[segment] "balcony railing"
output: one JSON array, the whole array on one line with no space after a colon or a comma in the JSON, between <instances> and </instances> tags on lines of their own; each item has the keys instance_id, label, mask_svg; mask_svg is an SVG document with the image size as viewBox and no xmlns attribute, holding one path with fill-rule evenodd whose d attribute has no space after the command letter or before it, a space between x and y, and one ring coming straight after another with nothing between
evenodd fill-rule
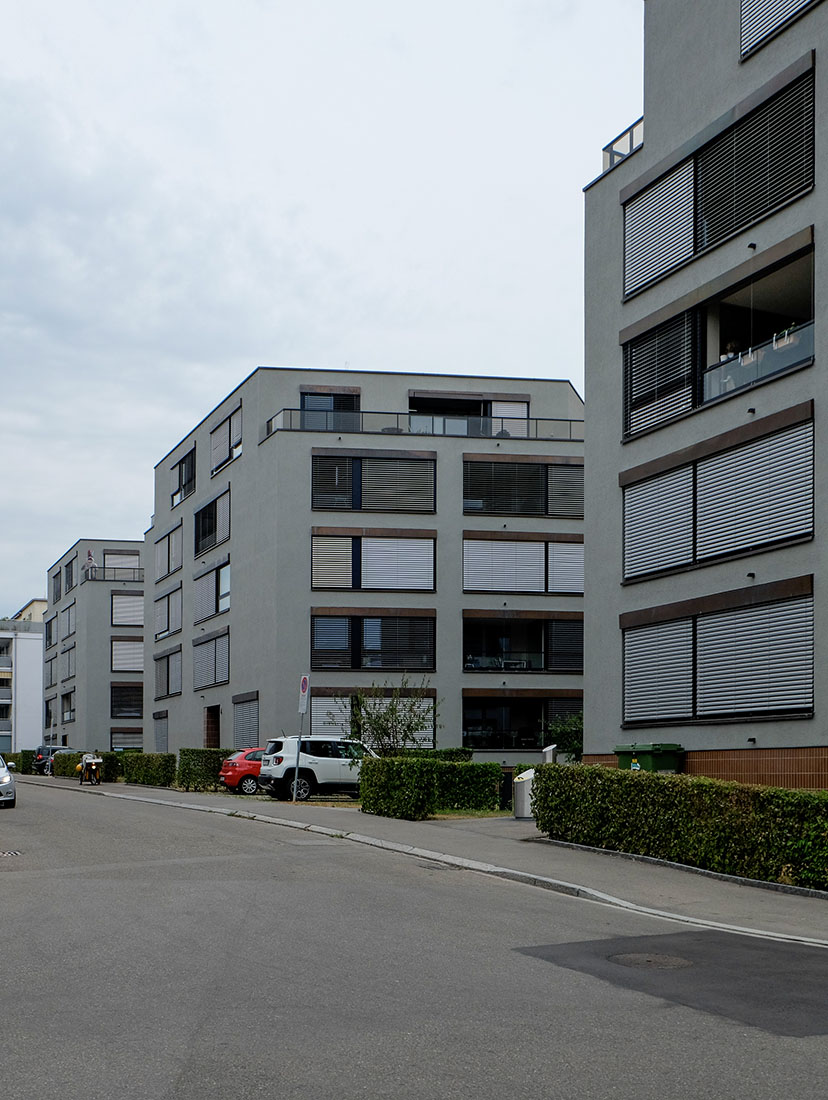
<instances>
[{"instance_id":1,"label":"balcony railing","mask_svg":"<svg viewBox=\"0 0 828 1100\"><path fill-rule=\"evenodd\" d=\"M511 730L494 730L471 727L463 730L463 746L478 751L525 751L538 752L543 748L548 735L541 732L534 733L525 729Z\"/></svg>"},{"instance_id":2,"label":"balcony railing","mask_svg":"<svg viewBox=\"0 0 828 1100\"><path fill-rule=\"evenodd\" d=\"M13 657L4 655L0 657L0 668L7 669L11 669L13 666Z\"/></svg>"},{"instance_id":3,"label":"balcony railing","mask_svg":"<svg viewBox=\"0 0 828 1100\"><path fill-rule=\"evenodd\" d=\"M542 652L524 652L512 651L508 655L500 656L487 656L475 654L467 654L464 660L464 671L542 671L544 667L544 656Z\"/></svg>"},{"instance_id":4,"label":"balcony railing","mask_svg":"<svg viewBox=\"0 0 828 1100\"><path fill-rule=\"evenodd\" d=\"M611 142L603 148L603 172L608 171L640 147L643 143L644 118L642 117L634 123Z\"/></svg>"},{"instance_id":5,"label":"balcony railing","mask_svg":"<svg viewBox=\"0 0 828 1100\"><path fill-rule=\"evenodd\" d=\"M814 356L814 322L809 322L776 334L769 340L731 356L705 369L703 373L703 403L731 392L747 388L774 375L811 360Z\"/></svg>"},{"instance_id":6,"label":"balcony railing","mask_svg":"<svg viewBox=\"0 0 828 1100\"><path fill-rule=\"evenodd\" d=\"M280 411L267 421L267 436L279 431L303 431L397 435L416 435L491 438L522 438L538 440L566 440L583 441L583 420L535 418L483 417L363 411L313 410L287 408Z\"/></svg>"},{"instance_id":7,"label":"balcony railing","mask_svg":"<svg viewBox=\"0 0 828 1100\"><path fill-rule=\"evenodd\" d=\"M106 568L94 567L83 571L81 584L86 581L113 581L144 582L144 570L140 568L110 567Z\"/></svg>"}]
</instances>

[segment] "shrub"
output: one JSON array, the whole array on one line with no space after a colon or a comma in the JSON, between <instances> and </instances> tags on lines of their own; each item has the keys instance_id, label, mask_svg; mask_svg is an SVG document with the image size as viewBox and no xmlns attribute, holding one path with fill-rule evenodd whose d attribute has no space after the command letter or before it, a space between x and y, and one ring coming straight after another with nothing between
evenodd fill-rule
<instances>
[{"instance_id":1,"label":"shrub","mask_svg":"<svg viewBox=\"0 0 828 1100\"><path fill-rule=\"evenodd\" d=\"M228 749L184 748L179 751L179 761L176 782L178 786L188 791L196 791L217 789L220 785L218 779L222 763L234 750Z\"/></svg>"},{"instance_id":2,"label":"shrub","mask_svg":"<svg viewBox=\"0 0 828 1100\"><path fill-rule=\"evenodd\" d=\"M53 757L52 765L53 775L63 777L77 778L76 768L84 754L81 752L74 753L59 753Z\"/></svg>"},{"instance_id":3,"label":"shrub","mask_svg":"<svg viewBox=\"0 0 828 1100\"><path fill-rule=\"evenodd\" d=\"M29 749L25 749L16 754L16 761L19 774L29 775L33 773L33 763L35 755L35 750Z\"/></svg>"},{"instance_id":4,"label":"shrub","mask_svg":"<svg viewBox=\"0 0 828 1100\"><path fill-rule=\"evenodd\" d=\"M471 762L473 758L473 750L465 747L449 747L441 749L417 748L407 750L403 755L410 757L428 758L452 762Z\"/></svg>"},{"instance_id":5,"label":"shrub","mask_svg":"<svg viewBox=\"0 0 828 1100\"><path fill-rule=\"evenodd\" d=\"M813 792L753 786L698 777L625 771L597 766L543 764L535 767L531 805L540 831L554 839L658 858L731 875L821 889L828 889L828 792Z\"/></svg>"},{"instance_id":6,"label":"shrub","mask_svg":"<svg viewBox=\"0 0 828 1100\"><path fill-rule=\"evenodd\" d=\"M101 778L102 782L116 782L123 774L122 758L124 754L121 752L105 751L98 754L102 757L101 772Z\"/></svg>"},{"instance_id":7,"label":"shrub","mask_svg":"<svg viewBox=\"0 0 828 1100\"><path fill-rule=\"evenodd\" d=\"M367 757L363 759L360 775L360 789L363 812L409 820L421 820L443 809L494 810L498 808L501 776L501 766L495 763L475 764L464 762L458 763L436 759L429 753L429 757L408 755L400 758L383 757L379 758Z\"/></svg>"},{"instance_id":8,"label":"shrub","mask_svg":"<svg viewBox=\"0 0 828 1100\"><path fill-rule=\"evenodd\" d=\"M491 811L498 809L500 804L500 789L503 772L501 766L494 762L473 764L464 762L438 761L436 770L437 784L437 799L438 809L445 810L449 809Z\"/></svg>"},{"instance_id":9,"label":"shrub","mask_svg":"<svg viewBox=\"0 0 828 1100\"><path fill-rule=\"evenodd\" d=\"M140 784L163 787L171 787L176 777L176 758L174 753L136 753L132 752L121 756L121 762L126 783Z\"/></svg>"}]
</instances>

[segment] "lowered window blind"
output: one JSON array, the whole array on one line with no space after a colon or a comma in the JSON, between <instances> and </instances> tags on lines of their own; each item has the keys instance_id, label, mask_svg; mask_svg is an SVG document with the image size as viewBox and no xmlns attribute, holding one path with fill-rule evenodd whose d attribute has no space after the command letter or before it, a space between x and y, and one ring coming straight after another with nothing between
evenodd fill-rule
<instances>
[{"instance_id":1,"label":"lowered window blind","mask_svg":"<svg viewBox=\"0 0 828 1100\"><path fill-rule=\"evenodd\" d=\"M629 434L645 430L693 408L693 377L698 345L698 319L694 311L687 311L624 345L625 380L624 431Z\"/></svg>"},{"instance_id":2,"label":"lowered window blind","mask_svg":"<svg viewBox=\"0 0 828 1100\"><path fill-rule=\"evenodd\" d=\"M181 652L178 651L155 660L156 686L155 694L158 698L172 694L180 693L182 689L182 661Z\"/></svg>"},{"instance_id":3,"label":"lowered window blind","mask_svg":"<svg viewBox=\"0 0 828 1100\"><path fill-rule=\"evenodd\" d=\"M143 640L120 640L112 639L111 644L111 671L143 671Z\"/></svg>"},{"instance_id":4,"label":"lowered window blind","mask_svg":"<svg viewBox=\"0 0 828 1100\"><path fill-rule=\"evenodd\" d=\"M353 541L352 537L328 536L312 536L312 588L352 588L353 584L352 560L353 556Z\"/></svg>"},{"instance_id":5,"label":"lowered window blind","mask_svg":"<svg viewBox=\"0 0 828 1100\"><path fill-rule=\"evenodd\" d=\"M238 454L241 446L242 430L242 412L240 406L215 429L210 433L211 447L211 472L216 470Z\"/></svg>"},{"instance_id":6,"label":"lowered window blind","mask_svg":"<svg viewBox=\"0 0 828 1100\"><path fill-rule=\"evenodd\" d=\"M155 601L154 606L154 626L156 639L180 629L182 625L182 593L180 587L174 591Z\"/></svg>"},{"instance_id":7,"label":"lowered window blind","mask_svg":"<svg viewBox=\"0 0 828 1100\"><path fill-rule=\"evenodd\" d=\"M547 592L553 592L579 594L584 592L584 545L580 543L565 543L551 542L547 544L548 550L548 575Z\"/></svg>"},{"instance_id":8,"label":"lowered window blind","mask_svg":"<svg viewBox=\"0 0 828 1100\"><path fill-rule=\"evenodd\" d=\"M435 748L435 730L434 701L430 699L418 699L414 708L422 720L421 726L413 735L416 745L421 748ZM374 711L379 713L387 710L392 704L392 698L377 698L369 700L368 706ZM362 737L370 746L370 739L367 734ZM407 706L408 700L403 700L403 704Z\"/></svg>"},{"instance_id":9,"label":"lowered window blind","mask_svg":"<svg viewBox=\"0 0 828 1100\"><path fill-rule=\"evenodd\" d=\"M805 423L697 463L697 553L699 559L812 533L814 520L814 439L812 423Z\"/></svg>"},{"instance_id":10,"label":"lowered window blind","mask_svg":"<svg viewBox=\"0 0 828 1100\"><path fill-rule=\"evenodd\" d=\"M225 634L193 647L193 659L194 689L225 682L229 679L229 634Z\"/></svg>"},{"instance_id":11,"label":"lowered window blind","mask_svg":"<svg viewBox=\"0 0 828 1100\"><path fill-rule=\"evenodd\" d=\"M347 616L314 616L312 622L311 669L332 668L352 668L351 634L351 618Z\"/></svg>"},{"instance_id":12,"label":"lowered window blind","mask_svg":"<svg viewBox=\"0 0 828 1100\"><path fill-rule=\"evenodd\" d=\"M624 576L628 578L693 562L694 558L694 520L693 497L694 473L691 464L643 482L626 487L624 493Z\"/></svg>"},{"instance_id":13,"label":"lowered window blind","mask_svg":"<svg viewBox=\"0 0 828 1100\"><path fill-rule=\"evenodd\" d=\"M435 623L434 619L406 617L369 617L362 620L362 641L361 668L372 668L428 670L434 668L435 654Z\"/></svg>"},{"instance_id":14,"label":"lowered window blind","mask_svg":"<svg viewBox=\"0 0 828 1100\"><path fill-rule=\"evenodd\" d=\"M112 593L111 617L112 625L143 626L144 596L136 594L128 594Z\"/></svg>"},{"instance_id":15,"label":"lowered window blind","mask_svg":"<svg viewBox=\"0 0 828 1100\"><path fill-rule=\"evenodd\" d=\"M547 514L555 516L565 516L575 518L584 518L584 467L573 465L548 465L547 470Z\"/></svg>"},{"instance_id":16,"label":"lowered window blind","mask_svg":"<svg viewBox=\"0 0 828 1100\"><path fill-rule=\"evenodd\" d=\"M551 620L546 623L546 659L545 666L548 671L562 671L583 672L583 620Z\"/></svg>"},{"instance_id":17,"label":"lowered window blind","mask_svg":"<svg viewBox=\"0 0 828 1100\"><path fill-rule=\"evenodd\" d=\"M166 714L160 717L154 718L154 729L155 751L158 753L166 753L168 750L168 717Z\"/></svg>"},{"instance_id":18,"label":"lowered window blind","mask_svg":"<svg viewBox=\"0 0 828 1100\"><path fill-rule=\"evenodd\" d=\"M627 630L624 635L624 721L655 721L691 717L693 713L693 619L682 619L671 622Z\"/></svg>"},{"instance_id":19,"label":"lowered window blind","mask_svg":"<svg viewBox=\"0 0 828 1100\"><path fill-rule=\"evenodd\" d=\"M492 431L496 435L498 431L505 430L511 437L528 437L528 421L529 407L528 402L492 401L491 408L491 415L493 420Z\"/></svg>"},{"instance_id":20,"label":"lowered window blind","mask_svg":"<svg viewBox=\"0 0 828 1100\"><path fill-rule=\"evenodd\" d=\"M197 622L215 614L217 610L216 570L214 570L194 580L193 589L194 621Z\"/></svg>"},{"instance_id":21,"label":"lowered window blind","mask_svg":"<svg viewBox=\"0 0 828 1100\"><path fill-rule=\"evenodd\" d=\"M700 716L726 715L768 711L810 711L813 707L813 598L806 597L779 603L700 616L697 625L697 709Z\"/></svg>"},{"instance_id":22,"label":"lowered window blind","mask_svg":"<svg viewBox=\"0 0 828 1100\"><path fill-rule=\"evenodd\" d=\"M259 735L259 699L254 699L233 704L233 743L235 749L257 748Z\"/></svg>"},{"instance_id":23,"label":"lowered window blind","mask_svg":"<svg viewBox=\"0 0 828 1100\"><path fill-rule=\"evenodd\" d=\"M311 734L318 736L346 736L350 734L351 728L351 703L350 698L323 697L311 697Z\"/></svg>"},{"instance_id":24,"label":"lowered window blind","mask_svg":"<svg viewBox=\"0 0 828 1100\"><path fill-rule=\"evenodd\" d=\"M362 468L362 509L372 511L434 512L435 508L435 464L433 460L410 459L386 459L365 457L361 460Z\"/></svg>"},{"instance_id":25,"label":"lowered window blind","mask_svg":"<svg viewBox=\"0 0 828 1100\"><path fill-rule=\"evenodd\" d=\"M820 0L741 0L741 52L743 56L754 48L790 19Z\"/></svg>"},{"instance_id":26,"label":"lowered window blind","mask_svg":"<svg viewBox=\"0 0 828 1100\"><path fill-rule=\"evenodd\" d=\"M135 569L140 568L140 556L138 552L126 552L104 551L103 558L103 564L105 569L120 568L124 568Z\"/></svg>"},{"instance_id":27,"label":"lowered window blind","mask_svg":"<svg viewBox=\"0 0 828 1100\"><path fill-rule=\"evenodd\" d=\"M76 606L74 602L60 613L61 619L61 638L66 638L75 632L76 628Z\"/></svg>"},{"instance_id":28,"label":"lowered window blind","mask_svg":"<svg viewBox=\"0 0 828 1100\"><path fill-rule=\"evenodd\" d=\"M692 160L688 160L626 204L624 214L624 291L628 294L667 272L693 255L694 247L694 166Z\"/></svg>"},{"instance_id":29,"label":"lowered window blind","mask_svg":"<svg viewBox=\"0 0 828 1100\"><path fill-rule=\"evenodd\" d=\"M463 585L465 591L545 592L545 546L544 542L479 540L463 540Z\"/></svg>"},{"instance_id":30,"label":"lowered window blind","mask_svg":"<svg viewBox=\"0 0 828 1100\"><path fill-rule=\"evenodd\" d=\"M312 456L312 508L319 509L351 510L353 506L353 492L352 459L345 457L341 458L330 456Z\"/></svg>"},{"instance_id":31,"label":"lowered window blind","mask_svg":"<svg viewBox=\"0 0 828 1100\"><path fill-rule=\"evenodd\" d=\"M363 537L361 541L361 572L363 589L407 589L434 590L434 540L414 538L385 538Z\"/></svg>"},{"instance_id":32,"label":"lowered window blind","mask_svg":"<svg viewBox=\"0 0 828 1100\"><path fill-rule=\"evenodd\" d=\"M111 730L110 735L110 747L112 751L131 749L136 749L140 751L143 749L143 733L141 729L121 730Z\"/></svg>"},{"instance_id":33,"label":"lowered window blind","mask_svg":"<svg viewBox=\"0 0 828 1100\"><path fill-rule=\"evenodd\" d=\"M464 513L542 515L546 512L547 501L546 467L539 463L487 462L466 461L463 465L464 479Z\"/></svg>"}]
</instances>

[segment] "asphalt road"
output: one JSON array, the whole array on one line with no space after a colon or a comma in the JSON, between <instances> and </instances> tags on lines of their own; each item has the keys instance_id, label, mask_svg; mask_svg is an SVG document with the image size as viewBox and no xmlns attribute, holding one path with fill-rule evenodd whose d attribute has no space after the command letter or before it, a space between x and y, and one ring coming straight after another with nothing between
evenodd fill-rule
<instances>
[{"instance_id":1,"label":"asphalt road","mask_svg":"<svg viewBox=\"0 0 828 1100\"><path fill-rule=\"evenodd\" d=\"M351 1097L583 1100L587 1098L796 1100L824 1095L828 1081L828 950L705 931L314 834L233 818L26 784L15 811L0 811L0 909L3 934L1 1095L5 1098L203 1100L204 1096L317 1100Z\"/></svg>"}]
</instances>

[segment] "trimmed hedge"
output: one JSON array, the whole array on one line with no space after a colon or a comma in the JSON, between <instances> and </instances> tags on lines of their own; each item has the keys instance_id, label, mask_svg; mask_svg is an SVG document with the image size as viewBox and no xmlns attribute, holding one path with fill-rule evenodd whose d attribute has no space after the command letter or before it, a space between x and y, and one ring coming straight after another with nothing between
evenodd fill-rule
<instances>
[{"instance_id":1,"label":"trimmed hedge","mask_svg":"<svg viewBox=\"0 0 828 1100\"><path fill-rule=\"evenodd\" d=\"M122 756L123 773L127 783L147 785L162 787L171 787L176 777L176 757L174 753L129 753Z\"/></svg>"},{"instance_id":2,"label":"trimmed hedge","mask_svg":"<svg viewBox=\"0 0 828 1100\"><path fill-rule=\"evenodd\" d=\"M747 785L698 777L626 771L599 766L536 764L530 803L540 831L554 839L667 860L735 876L818 889L828 889L828 793Z\"/></svg>"},{"instance_id":3,"label":"trimmed hedge","mask_svg":"<svg viewBox=\"0 0 828 1100\"><path fill-rule=\"evenodd\" d=\"M235 749L182 748L179 753L179 760L176 784L185 790L200 791L219 788L218 776L223 762Z\"/></svg>"},{"instance_id":4,"label":"trimmed hedge","mask_svg":"<svg viewBox=\"0 0 828 1100\"><path fill-rule=\"evenodd\" d=\"M77 778L76 767L79 764L84 753L80 752L72 753L60 753L54 756L52 762L52 767L53 775L63 777Z\"/></svg>"},{"instance_id":5,"label":"trimmed hedge","mask_svg":"<svg viewBox=\"0 0 828 1100\"><path fill-rule=\"evenodd\" d=\"M363 758L360 774L360 792L363 812L409 820L421 820L441 810L457 809L478 810L497 810L502 769L497 763L478 764L453 762L417 756L400 758Z\"/></svg>"},{"instance_id":6,"label":"trimmed hedge","mask_svg":"<svg viewBox=\"0 0 828 1100\"><path fill-rule=\"evenodd\" d=\"M449 747L441 749L413 749L406 751L405 756L441 760L449 762L471 762L473 758L473 749L462 747Z\"/></svg>"}]
</instances>

